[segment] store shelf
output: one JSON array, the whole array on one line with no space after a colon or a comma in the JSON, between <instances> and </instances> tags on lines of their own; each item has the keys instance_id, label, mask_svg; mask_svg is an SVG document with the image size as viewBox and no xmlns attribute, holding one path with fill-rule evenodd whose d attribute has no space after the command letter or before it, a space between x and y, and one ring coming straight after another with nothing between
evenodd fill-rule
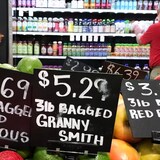
<instances>
[{"instance_id":1,"label":"store shelf","mask_svg":"<svg viewBox=\"0 0 160 160\"><path fill-rule=\"evenodd\" d=\"M118 13L116 14L120 13L129 14L129 13L134 14L156 14L156 10L121 10L105 9L88 9L78 8L74 9L70 8L13 8L13 10L17 10L21 12L27 12L25 11L32 12L73 12L86 13L84 12L93 13Z\"/></svg>"},{"instance_id":2,"label":"store shelf","mask_svg":"<svg viewBox=\"0 0 160 160\"><path fill-rule=\"evenodd\" d=\"M129 60L147 60L150 58L146 57L128 57L122 56L124 57L118 56L107 56L107 57L93 56L95 57L91 56L92 57L86 56L70 56L71 58L76 59L81 59L85 60L83 59L92 60L101 60L114 59ZM34 56L39 58L40 59L64 59L67 57L65 56L46 56L38 55L34 55ZM26 57L26 55L13 55L13 58L21 58Z\"/></svg>"},{"instance_id":3,"label":"store shelf","mask_svg":"<svg viewBox=\"0 0 160 160\"><path fill-rule=\"evenodd\" d=\"M123 33L125 34L120 33L122 34L114 33L72 33L56 32L13 32L13 35L36 35L47 36L51 35L49 36L77 36L75 35L79 36L77 35L81 36L84 35L89 36L87 35L94 36L103 36L118 37L135 37L135 34L130 34L132 33L128 34Z\"/></svg>"}]
</instances>

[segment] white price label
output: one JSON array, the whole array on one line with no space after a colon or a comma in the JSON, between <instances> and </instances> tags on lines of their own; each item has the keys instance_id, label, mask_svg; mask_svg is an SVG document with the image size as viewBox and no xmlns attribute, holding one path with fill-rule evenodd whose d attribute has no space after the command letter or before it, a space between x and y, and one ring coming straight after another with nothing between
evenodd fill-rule
<instances>
[{"instance_id":1,"label":"white price label","mask_svg":"<svg viewBox=\"0 0 160 160\"><path fill-rule=\"evenodd\" d=\"M23 11L21 9L19 12L19 16L23 17L21 16L23 16Z\"/></svg>"},{"instance_id":2,"label":"white price label","mask_svg":"<svg viewBox=\"0 0 160 160\"><path fill-rule=\"evenodd\" d=\"M98 42L98 36L96 34L94 37L94 42Z\"/></svg>"},{"instance_id":3,"label":"white price label","mask_svg":"<svg viewBox=\"0 0 160 160\"><path fill-rule=\"evenodd\" d=\"M100 42L104 42L105 41L105 37L104 36L100 36Z\"/></svg>"},{"instance_id":4,"label":"white price label","mask_svg":"<svg viewBox=\"0 0 160 160\"><path fill-rule=\"evenodd\" d=\"M91 36L93 35L89 35L88 37L88 41L91 42L92 42L93 37Z\"/></svg>"},{"instance_id":5,"label":"white price label","mask_svg":"<svg viewBox=\"0 0 160 160\"><path fill-rule=\"evenodd\" d=\"M74 35L70 35L70 41L74 41Z\"/></svg>"},{"instance_id":6,"label":"white price label","mask_svg":"<svg viewBox=\"0 0 160 160\"><path fill-rule=\"evenodd\" d=\"M86 35L83 35L82 37L82 41L86 41L87 39Z\"/></svg>"},{"instance_id":7,"label":"white price label","mask_svg":"<svg viewBox=\"0 0 160 160\"><path fill-rule=\"evenodd\" d=\"M81 37L80 35L76 35L76 41L80 41Z\"/></svg>"}]
</instances>

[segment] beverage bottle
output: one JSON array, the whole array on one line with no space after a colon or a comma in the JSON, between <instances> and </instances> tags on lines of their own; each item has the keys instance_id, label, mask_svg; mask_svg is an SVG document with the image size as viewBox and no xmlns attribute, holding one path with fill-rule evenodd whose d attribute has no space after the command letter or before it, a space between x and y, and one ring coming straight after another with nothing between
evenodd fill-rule
<instances>
[{"instance_id":1,"label":"beverage bottle","mask_svg":"<svg viewBox=\"0 0 160 160\"><path fill-rule=\"evenodd\" d=\"M74 20L74 27L73 32L76 33L78 32L78 19L76 17Z\"/></svg>"},{"instance_id":2,"label":"beverage bottle","mask_svg":"<svg viewBox=\"0 0 160 160\"><path fill-rule=\"evenodd\" d=\"M74 30L74 25L73 18L69 18L68 25L68 32L73 32Z\"/></svg>"},{"instance_id":3,"label":"beverage bottle","mask_svg":"<svg viewBox=\"0 0 160 160\"><path fill-rule=\"evenodd\" d=\"M83 2L84 6L83 5L84 9L89 9L90 6L89 1L90 0L84 0L84 4Z\"/></svg>"},{"instance_id":4,"label":"beverage bottle","mask_svg":"<svg viewBox=\"0 0 160 160\"><path fill-rule=\"evenodd\" d=\"M92 19L88 19L87 22L88 28L88 32L91 33L93 32Z\"/></svg>"},{"instance_id":5,"label":"beverage bottle","mask_svg":"<svg viewBox=\"0 0 160 160\"><path fill-rule=\"evenodd\" d=\"M107 4L106 7L107 9L111 9L112 7L112 0L107 0Z\"/></svg>"},{"instance_id":6,"label":"beverage bottle","mask_svg":"<svg viewBox=\"0 0 160 160\"><path fill-rule=\"evenodd\" d=\"M115 20L113 19L111 19L110 24L111 30L110 31L111 33L115 33L116 31Z\"/></svg>"},{"instance_id":7,"label":"beverage bottle","mask_svg":"<svg viewBox=\"0 0 160 160\"><path fill-rule=\"evenodd\" d=\"M33 46L32 41L28 41L28 47L27 45L28 55L33 55Z\"/></svg>"},{"instance_id":8,"label":"beverage bottle","mask_svg":"<svg viewBox=\"0 0 160 160\"><path fill-rule=\"evenodd\" d=\"M53 56L57 56L58 46L57 41L53 41L53 46L52 44L53 52Z\"/></svg>"},{"instance_id":9,"label":"beverage bottle","mask_svg":"<svg viewBox=\"0 0 160 160\"><path fill-rule=\"evenodd\" d=\"M12 51L13 55L16 55L17 53L17 42L14 40L12 44Z\"/></svg>"},{"instance_id":10,"label":"beverage bottle","mask_svg":"<svg viewBox=\"0 0 160 160\"><path fill-rule=\"evenodd\" d=\"M36 6L36 0L32 0L31 3L31 7L35 8Z\"/></svg>"},{"instance_id":11,"label":"beverage bottle","mask_svg":"<svg viewBox=\"0 0 160 160\"><path fill-rule=\"evenodd\" d=\"M22 41L18 41L17 46L17 52L20 56L22 53Z\"/></svg>"},{"instance_id":12,"label":"beverage bottle","mask_svg":"<svg viewBox=\"0 0 160 160\"><path fill-rule=\"evenodd\" d=\"M103 31L102 19L98 19L98 24L97 22L98 26L98 32L100 33L104 32Z\"/></svg>"},{"instance_id":13,"label":"beverage bottle","mask_svg":"<svg viewBox=\"0 0 160 160\"><path fill-rule=\"evenodd\" d=\"M26 5L29 9L31 6L31 0L26 0Z\"/></svg>"},{"instance_id":14,"label":"beverage bottle","mask_svg":"<svg viewBox=\"0 0 160 160\"><path fill-rule=\"evenodd\" d=\"M91 9L95 9L95 0L91 0L90 7Z\"/></svg>"},{"instance_id":15,"label":"beverage bottle","mask_svg":"<svg viewBox=\"0 0 160 160\"><path fill-rule=\"evenodd\" d=\"M52 24L53 26L52 18L50 16L48 19L48 32L52 32L53 27Z\"/></svg>"},{"instance_id":16,"label":"beverage bottle","mask_svg":"<svg viewBox=\"0 0 160 160\"><path fill-rule=\"evenodd\" d=\"M133 0L132 5L132 10L137 10L137 1L135 0Z\"/></svg>"},{"instance_id":17,"label":"beverage bottle","mask_svg":"<svg viewBox=\"0 0 160 160\"><path fill-rule=\"evenodd\" d=\"M152 10L152 2L153 1L149 0L148 5L148 10Z\"/></svg>"},{"instance_id":18,"label":"beverage bottle","mask_svg":"<svg viewBox=\"0 0 160 160\"><path fill-rule=\"evenodd\" d=\"M67 56L68 54L68 47L66 42L64 43L63 44L63 56Z\"/></svg>"},{"instance_id":19,"label":"beverage bottle","mask_svg":"<svg viewBox=\"0 0 160 160\"><path fill-rule=\"evenodd\" d=\"M117 0L116 2L115 0L115 8L116 10L120 10L121 8L121 0Z\"/></svg>"},{"instance_id":20,"label":"beverage bottle","mask_svg":"<svg viewBox=\"0 0 160 160\"><path fill-rule=\"evenodd\" d=\"M95 33L99 32L98 31L97 19L93 19L92 22L93 28L93 32Z\"/></svg>"},{"instance_id":21,"label":"beverage bottle","mask_svg":"<svg viewBox=\"0 0 160 160\"><path fill-rule=\"evenodd\" d=\"M40 53L40 45L38 41L35 41L34 48L34 55L39 55Z\"/></svg>"},{"instance_id":22,"label":"beverage bottle","mask_svg":"<svg viewBox=\"0 0 160 160\"><path fill-rule=\"evenodd\" d=\"M42 21L42 30L43 32L47 32L48 30L48 22L47 17L44 17Z\"/></svg>"},{"instance_id":23,"label":"beverage bottle","mask_svg":"<svg viewBox=\"0 0 160 160\"><path fill-rule=\"evenodd\" d=\"M87 33L88 32L87 19L85 19L87 18L83 19L82 24L82 31L83 33Z\"/></svg>"},{"instance_id":24,"label":"beverage bottle","mask_svg":"<svg viewBox=\"0 0 160 160\"><path fill-rule=\"evenodd\" d=\"M141 70L141 68L139 64L136 64L134 68L134 69Z\"/></svg>"},{"instance_id":25,"label":"beverage bottle","mask_svg":"<svg viewBox=\"0 0 160 160\"><path fill-rule=\"evenodd\" d=\"M24 41L22 43L22 54L27 55L28 50L27 49L27 43L28 42Z\"/></svg>"},{"instance_id":26,"label":"beverage bottle","mask_svg":"<svg viewBox=\"0 0 160 160\"><path fill-rule=\"evenodd\" d=\"M146 10L148 9L148 0L144 0L143 3L143 9Z\"/></svg>"},{"instance_id":27,"label":"beverage bottle","mask_svg":"<svg viewBox=\"0 0 160 160\"><path fill-rule=\"evenodd\" d=\"M33 17L33 24L32 22L33 26L33 30L34 32L38 31L38 18L37 17Z\"/></svg>"},{"instance_id":28,"label":"beverage bottle","mask_svg":"<svg viewBox=\"0 0 160 160\"><path fill-rule=\"evenodd\" d=\"M101 5L101 4L100 0L95 0L95 7L96 9L100 9Z\"/></svg>"},{"instance_id":29,"label":"beverage bottle","mask_svg":"<svg viewBox=\"0 0 160 160\"><path fill-rule=\"evenodd\" d=\"M21 7L26 7L27 5L26 0L22 0L21 5L23 6Z\"/></svg>"},{"instance_id":30,"label":"beverage bottle","mask_svg":"<svg viewBox=\"0 0 160 160\"><path fill-rule=\"evenodd\" d=\"M138 0L137 7L138 10L143 10L143 4L142 0Z\"/></svg>"},{"instance_id":31,"label":"beverage bottle","mask_svg":"<svg viewBox=\"0 0 160 160\"><path fill-rule=\"evenodd\" d=\"M64 32L64 18L60 17L59 20L59 32Z\"/></svg>"},{"instance_id":32,"label":"beverage bottle","mask_svg":"<svg viewBox=\"0 0 160 160\"><path fill-rule=\"evenodd\" d=\"M20 0L18 0L17 6L20 7L22 7L22 1Z\"/></svg>"},{"instance_id":33,"label":"beverage bottle","mask_svg":"<svg viewBox=\"0 0 160 160\"><path fill-rule=\"evenodd\" d=\"M45 43L44 45L44 41L41 45L41 53L42 55L46 55L47 53L47 49Z\"/></svg>"},{"instance_id":34,"label":"beverage bottle","mask_svg":"<svg viewBox=\"0 0 160 160\"><path fill-rule=\"evenodd\" d=\"M63 52L62 41L58 41L58 56L62 56Z\"/></svg>"},{"instance_id":35,"label":"beverage bottle","mask_svg":"<svg viewBox=\"0 0 160 160\"><path fill-rule=\"evenodd\" d=\"M53 51L52 44L50 42L47 47L47 55L53 55Z\"/></svg>"},{"instance_id":36,"label":"beverage bottle","mask_svg":"<svg viewBox=\"0 0 160 160\"><path fill-rule=\"evenodd\" d=\"M16 4L16 0L12 0L12 7L17 7Z\"/></svg>"},{"instance_id":37,"label":"beverage bottle","mask_svg":"<svg viewBox=\"0 0 160 160\"><path fill-rule=\"evenodd\" d=\"M142 70L147 72L146 78L145 76L145 79L149 79L150 69L148 65L149 64L144 64L143 68L144 69Z\"/></svg>"},{"instance_id":38,"label":"beverage bottle","mask_svg":"<svg viewBox=\"0 0 160 160\"><path fill-rule=\"evenodd\" d=\"M101 9L106 9L107 8L106 4L107 4L106 0L101 0Z\"/></svg>"},{"instance_id":39,"label":"beverage bottle","mask_svg":"<svg viewBox=\"0 0 160 160\"><path fill-rule=\"evenodd\" d=\"M82 24L83 20L81 19L79 19L78 24L78 32L81 33L82 33Z\"/></svg>"}]
</instances>

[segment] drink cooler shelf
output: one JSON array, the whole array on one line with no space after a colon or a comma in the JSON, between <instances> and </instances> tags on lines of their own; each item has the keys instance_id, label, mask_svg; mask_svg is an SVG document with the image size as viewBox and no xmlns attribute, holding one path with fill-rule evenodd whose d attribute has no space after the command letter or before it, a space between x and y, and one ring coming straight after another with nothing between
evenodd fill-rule
<instances>
[{"instance_id":1,"label":"drink cooler shelf","mask_svg":"<svg viewBox=\"0 0 160 160\"><path fill-rule=\"evenodd\" d=\"M102 60L115 59L120 60L118 59L124 60L122 59L127 60L147 60L150 58L148 57L128 57L122 56L124 57L120 56L109 56L105 57L97 56L70 56L71 58L75 59L79 59L86 60L84 59L91 60ZM39 58L42 59L64 59L67 57L65 56L46 56L38 55L34 55L34 56ZM26 57L26 55L13 55L13 58L21 58ZM30 56L29 54L28 56Z\"/></svg>"},{"instance_id":2,"label":"drink cooler shelf","mask_svg":"<svg viewBox=\"0 0 160 160\"><path fill-rule=\"evenodd\" d=\"M90 9L78 8L72 9L74 8L46 8L48 7L44 8L28 8L24 7L23 9L23 7L21 8L17 7L19 8L13 8L13 12L15 10L17 10L21 12L27 12L25 11L33 12L75 12L86 13L84 12L93 13L121 13L126 14L130 13L135 14L156 14L156 10L122 10L106 9Z\"/></svg>"}]
</instances>

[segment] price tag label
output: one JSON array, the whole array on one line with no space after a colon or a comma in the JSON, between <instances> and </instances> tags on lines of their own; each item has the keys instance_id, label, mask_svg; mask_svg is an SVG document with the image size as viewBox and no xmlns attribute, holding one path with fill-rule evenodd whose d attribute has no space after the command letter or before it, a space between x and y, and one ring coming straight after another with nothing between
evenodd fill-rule
<instances>
[{"instance_id":1,"label":"price tag label","mask_svg":"<svg viewBox=\"0 0 160 160\"><path fill-rule=\"evenodd\" d=\"M24 12L21 10L19 10L19 16L23 17Z\"/></svg>"},{"instance_id":2,"label":"price tag label","mask_svg":"<svg viewBox=\"0 0 160 160\"><path fill-rule=\"evenodd\" d=\"M104 42L105 41L105 37L101 35L100 38L100 42Z\"/></svg>"},{"instance_id":3,"label":"price tag label","mask_svg":"<svg viewBox=\"0 0 160 160\"><path fill-rule=\"evenodd\" d=\"M96 35L94 35L94 42L98 42L98 36Z\"/></svg>"},{"instance_id":4,"label":"price tag label","mask_svg":"<svg viewBox=\"0 0 160 160\"><path fill-rule=\"evenodd\" d=\"M92 35L88 35L88 42L92 42L93 40L93 36Z\"/></svg>"},{"instance_id":5,"label":"price tag label","mask_svg":"<svg viewBox=\"0 0 160 160\"><path fill-rule=\"evenodd\" d=\"M96 153L99 151L109 151L113 133L114 123L115 116L122 76L116 75L93 73L79 72L56 70L35 70L34 79L33 100L33 106L34 106L32 122L32 141L33 145L42 146L46 146L48 142L53 144L52 149L60 148L60 151L67 151L81 153L86 150L90 153Z\"/></svg>"},{"instance_id":6,"label":"price tag label","mask_svg":"<svg viewBox=\"0 0 160 160\"><path fill-rule=\"evenodd\" d=\"M29 146L30 144L30 122L32 114L32 110L31 99L32 96L31 91L31 87L32 75L30 75L16 71L5 69L0 68L0 89L1 87L0 94L0 102L1 106L0 121L0 146L8 145L8 146L12 148L16 148L22 146Z\"/></svg>"},{"instance_id":7,"label":"price tag label","mask_svg":"<svg viewBox=\"0 0 160 160\"><path fill-rule=\"evenodd\" d=\"M76 41L80 41L81 40L81 36L80 35L76 35Z\"/></svg>"},{"instance_id":8,"label":"price tag label","mask_svg":"<svg viewBox=\"0 0 160 160\"><path fill-rule=\"evenodd\" d=\"M29 16L32 17L33 17L33 11L29 10Z\"/></svg>"},{"instance_id":9,"label":"price tag label","mask_svg":"<svg viewBox=\"0 0 160 160\"><path fill-rule=\"evenodd\" d=\"M151 138L152 136L152 131L158 131L160 130L160 126L158 122L160 118L160 98L159 100L160 94L160 83L159 81L151 80L150 81L146 80L123 80L122 82L121 91L123 95L124 100L127 111L127 113L129 120L130 125L132 129L133 136L139 138Z\"/></svg>"},{"instance_id":10,"label":"price tag label","mask_svg":"<svg viewBox=\"0 0 160 160\"><path fill-rule=\"evenodd\" d=\"M86 35L82 35L82 41L86 42L87 40L87 36Z\"/></svg>"},{"instance_id":11,"label":"price tag label","mask_svg":"<svg viewBox=\"0 0 160 160\"><path fill-rule=\"evenodd\" d=\"M75 36L74 35L70 35L70 41L74 41L75 40Z\"/></svg>"},{"instance_id":12,"label":"price tag label","mask_svg":"<svg viewBox=\"0 0 160 160\"><path fill-rule=\"evenodd\" d=\"M62 70L66 70L77 71L81 71L88 72L96 73L100 72L96 69L84 63L77 60L70 58L72 57L67 57L64 62L62 68Z\"/></svg>"},{"instance_id":13,"label":"price tag label","mask_svg":"<svg viewBox=\"0 0 160 160\"><path fill-rule=\"evenodd\" d=\"M111 74L122 74L124 79L128 79L126 80L133 79L145 79L145 77L146 77L148 73L144 71L135 69L134 68L125 66L114 62L108 61L104 61L102 68L102 72L108 73Z\"/></svg>"}]
</instances>

